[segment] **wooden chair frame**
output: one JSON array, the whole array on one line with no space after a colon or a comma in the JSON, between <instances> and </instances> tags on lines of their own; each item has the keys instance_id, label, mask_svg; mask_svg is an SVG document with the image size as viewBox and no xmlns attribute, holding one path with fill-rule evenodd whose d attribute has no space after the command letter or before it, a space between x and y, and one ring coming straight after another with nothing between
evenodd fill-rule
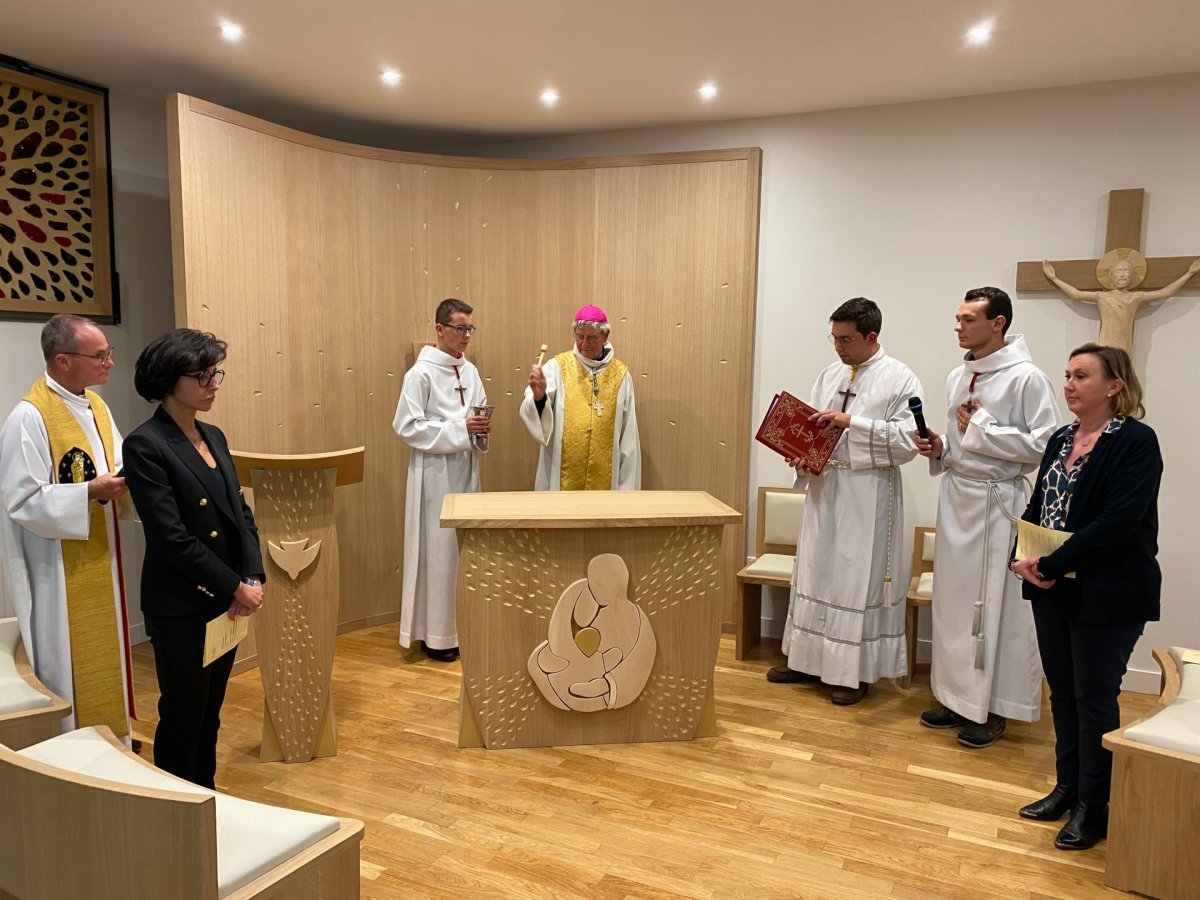
<instances>
[{"instance_id":1,"label":"wooden chair frame","mask_svg":"<svg viewBox=\"0 0 1200 900\"><path fill-rule=\"evenodd\" d=\"M52 900L67 897L215 900L218 896L214 797L139 787L67 772L0 747L0 879L0 896L15 896L27 900ZM359 850L364 826L357 820L342 818L338 830L228 896L224 900L348 898L359 897ZM99 729L113 746L150 769L154 767L124 747L106 727Z\"/></svg>"},{"instance_id":2,"label":"wooden chair frame","mask_svg":"<svg viewBox=\"0 0 1200 900\"><path fill-rule=\"evenodd\" d=\"M52 700L49 705L34 709L18 711L0 715L0 744L13 750L19 750L59 734L62 728L62 719L71 713L72 705L51 691L37 678L22 643L18 641L14 657L17 673L26 683Z\"/></svg>"},{"instance_id":3,"label":"wooden chair frame","mask_svg":"<svg viewBox=\"0 0 1200 900\"><path fill-rule=\"evenodd\" d=\"M790 588L790 579L770 578L745 574L750 564L736 574L739 587L735 613L735 657L740 660L746 659L761 643L762 586ZM797 547L766 543L764 539L765 525L766 495L772 493L796 493L791 488L769 487L760 486L757 490L756 537L755 560L768 553L794 555Z\"/></svg>"},{"instance_id":4,"label":"wooden chair frame","mask_svg":"<svg viewBox=\"0 0 1200 900\"><path fill-rule=\"evenodd\" d=\"M932 597L918 597L917 592L921 575L933 571L935 561L923 559L923 549L926 535L935 532L935 527L917 526L914 530L912 567L909 587L906 596L905 621L905 635L908 663L908 670L900 682L901 687L906 689L911 686L913 672L916 665L916 655L918 612L919 608L930 606Z\"/></svg>"},{"instance_id":5,"label":"wooden chair frame","mask_svg":"<svg viewBox=\"0 0 1200 900\"><path fill-rule=\"evenodd\" d=\"M1143 894L1166 900L1196 896L1196 888L1200 881L1200 856L1195 852L1200 843L1200 822L1196 810L1200 789L1200 755L1177 752L1126 739L1127 729L1158 714L1178 697L1183 675L1167 648L1154 648L1153 654L1162 671L1161 692L1156 706L1142 718L1104 736L1102 744L1113 752L1113 779L1108 838L1105 884L1118 890Z\"/></svg>"}]
</instances>

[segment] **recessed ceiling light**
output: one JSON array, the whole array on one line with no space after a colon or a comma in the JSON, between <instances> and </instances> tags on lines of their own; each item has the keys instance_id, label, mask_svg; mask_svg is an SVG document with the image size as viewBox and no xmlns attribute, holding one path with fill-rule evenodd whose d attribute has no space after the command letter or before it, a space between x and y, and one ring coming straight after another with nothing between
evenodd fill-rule
<instances>
[{"instance_id":1,"label":"recessed ceiling light","mask_svg":"<svg viewBox=\"0 0 1200 900\"><path fill-rule=\"evenodd\" d=\"M237 42L243 37L244 33L242 26L232 22L226 21L220 22L220 30L223 37L227 40L233 42Z\"/></svg>"},{"instance_id":2,"label":"recessed ceiling light","mask_svg":"<svg viewBox=\"0 0 1200 900\"><path fill-rule=\"evenodd\" d=\"M389 86L395 86L399 84L402 78L401 73L393 69L386 69L381 72L380 77L383 83Z\"/></svg>"},{"instance_id":3,"label":"recessed ceiling light","mask_svg":"<svg viewBox=\"0 0 1200 900\"><path fill-rule=\"evenodd\" d=\"M967 39L970 44L978 46L986 43L990 40L993 24L990 20L970 28L967 34Z\"/></svg>"},{"instance_id":4,"label":"recessed ceiling light","mask_svg":"<svg viewBox=\"0 0 1200 900\"><path fill-rule=\"evenodd\" d=\"M702 99L706 101L714 99L717 95L718 91L716 86L711 83L707 83L698 88L697 92Z\"/></svg>"},{"instance_id":5,"label":"recessed ceiling light","mask_svg":"<svg viewBox=\"0 0 1200 900\"><path fill-rule=\"evenodd\" d=\"M555 106L559 100L559 94L554 89L548 89L543 91L539 98L543 105L550 107Z\"/></svg>"}]
</instances>

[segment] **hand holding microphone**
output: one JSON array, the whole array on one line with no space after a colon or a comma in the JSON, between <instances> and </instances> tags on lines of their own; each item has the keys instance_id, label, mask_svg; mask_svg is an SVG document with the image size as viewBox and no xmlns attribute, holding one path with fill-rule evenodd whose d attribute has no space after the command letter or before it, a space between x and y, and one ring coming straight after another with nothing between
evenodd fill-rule
<instances>
[{"instance_id":1,"label":"hand holding microphone","mask_svg":"<svg viewBox=\"0 0 1200 900\"><path fill-rule=\"evenodd\" d=\"M915 422L918 436L915 444L920 455L933 459L940 459L943 451L943 444L939 435L929 429L924 419L922 401L917 397L912 397L907 401Z\"/></svg>"}]
</instances>

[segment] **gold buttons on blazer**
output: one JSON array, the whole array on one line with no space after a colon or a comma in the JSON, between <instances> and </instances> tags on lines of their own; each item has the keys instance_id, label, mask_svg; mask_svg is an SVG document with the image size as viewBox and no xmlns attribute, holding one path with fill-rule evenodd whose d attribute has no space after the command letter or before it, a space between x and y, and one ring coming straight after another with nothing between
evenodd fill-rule
<instances>
[{"instance_id":1,"label":"gold buttons on blazer","mask_svg":"<svg viewBox=\"0 0 1200 900\"><path fill-rule=\"evenodd\" d=\"M210 532L210 538L214 539L218 537L218 531L214 530Z\"/></svg>"},{"instance_id":2,"label":"gold buttons on blazer","mask_svg":"<svg viewBox=\"0 0 1200 900\"><path fill-rule=\"evenodd\" d=\"M201 507L205 507L207 506L208 502L207 498L201 498L199 501L199 506Z\"/></svg>"}]
</instances>

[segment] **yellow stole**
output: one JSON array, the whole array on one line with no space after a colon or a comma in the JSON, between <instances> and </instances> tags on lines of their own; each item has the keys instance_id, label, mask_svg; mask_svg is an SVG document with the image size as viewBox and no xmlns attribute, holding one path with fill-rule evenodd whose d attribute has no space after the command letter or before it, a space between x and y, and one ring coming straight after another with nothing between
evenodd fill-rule
<instances>
[{"instance_id":1,"label":"yellow stole","mask_svg":"<svg viewBox=\"0 0 1200 900\"><path fill-rule=\"evenodd\" d=\"M89 537L85 540L60 540L66 587L67 614L72 666L73 702L77 727L107 725L117 737L129 733L121 671L123 663L118 640L118 621L105 516L109 507L89 501ZM95 454L79 424L62 398L49 388L44 379L38 379L24 399L39 409L49 436L53 476L57 481L60 461L74 448L82 449L94 460ZM109 409L95 393L86 390L109 467L115 458ZM72 466L72 481L83 481L83 461L77 457Z\"/></svg>"},{"instance_id":2,"label":"yellow stole","mask_svg":"<svg viewBox=\"0 0 1200 900\"><path fill-rule=\"evenodd\" d=\"M573 350L556 355L563 384L563 414L562 455L560 470L560 490L610 490L612 486L612 459L616 414L616 401L620 386L628 370L625 364L615 359L596 377L576 359Z\"/></svg>"}]
</instances>

